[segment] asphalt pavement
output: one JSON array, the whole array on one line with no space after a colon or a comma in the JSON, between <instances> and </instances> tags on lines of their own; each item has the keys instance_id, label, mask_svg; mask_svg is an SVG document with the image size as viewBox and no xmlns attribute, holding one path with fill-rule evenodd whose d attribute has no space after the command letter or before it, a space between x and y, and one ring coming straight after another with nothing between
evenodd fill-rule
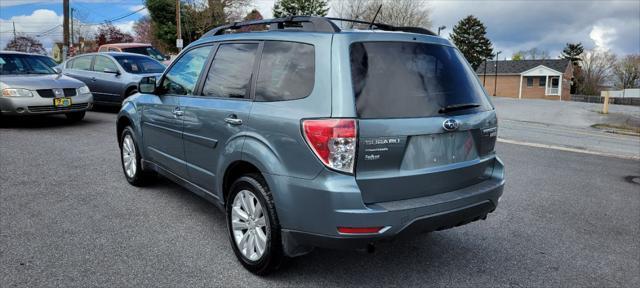
<instances>
[{"instance_id":1,"label":"asphalt pavement","mask_svg":"<svg viewBox=\"0 0 640 288\"><path fill-rule=\"evenodd\" d=\"M203 286L261 287L272 286L362 286L549 287L553 286L640 287L640 185L632 182L632 176L640 176L640 161L500 143L496 150L506 164L507 182L500 206L487 219L449 230L421 235L413 239L383 244L373 254L351 251L316 250L309 255L291 260L284 268L269 277L261 278L246 272L234 256L226 234L224 215L210 203L166 180L159 180L154 186L139 188L130 186L122 174L115 135L115 112L89 112L84 122L70 125L60 116L16 120L0 125L0 287L180 287Z\"/></svg>"},{"instance_id":2,"label":"asphalt pavement","mask_svg":"<svg viewBox=\"0 0 640 288\"><path fill-rule=\"evenodd\" d=\"M501 97L492 97L498 114L499 122L499 130L498 135L501 141L513 143L533 143L556 147L561 147L589 152L595 154L609 155L636 160L640 160L640 137L631 135L612 133L612 130L594 128L593 125L621 125L640 128L640 106L610 105L609 114L600 113L603 104L577 102L555 101L536 99L516 99Z\"/></svg>"}]
</instances>

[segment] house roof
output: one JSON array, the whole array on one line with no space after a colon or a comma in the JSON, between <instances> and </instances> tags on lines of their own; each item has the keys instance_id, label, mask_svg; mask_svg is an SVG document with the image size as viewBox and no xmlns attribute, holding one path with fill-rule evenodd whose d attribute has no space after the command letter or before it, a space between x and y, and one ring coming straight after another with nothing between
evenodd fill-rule
<instances>
[{"instance_id":1,"label":"house roof","mask_svg":"<svg viewBox=\"0 0 640 288\"><path fill-rule=\"evenodd\" d=\"M497 74L520 74L531 69L542 65L562 73L566 70L566 68L570 61L567 59L546 59L542 60L507 60L499 61ZM484 65L488 62L487 70L487 74L495 74L495 61L489 61L483 63L476 69L476 73L481 75L484 74L485 69Z\"/></svg>"}]
</instances>

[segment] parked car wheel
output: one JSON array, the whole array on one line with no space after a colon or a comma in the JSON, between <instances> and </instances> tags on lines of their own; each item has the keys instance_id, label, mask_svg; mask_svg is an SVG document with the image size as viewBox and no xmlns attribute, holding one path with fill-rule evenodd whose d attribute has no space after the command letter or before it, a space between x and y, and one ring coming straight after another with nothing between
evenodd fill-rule
<instances>
[{"instance_id":1,"label":"parked car wheel","mask_svg":"<svg viewBox=\"0 0 640 288\"><path fill-rule=\"evenodd\" d=\"M139 151L132 128L126 126L121 135L121 143L120 143L122 166L125 177L129 183L135 186L143 186L149 183L151 179L155 176L153 172L143 170L141 164L141 157Z\"/></svg>"},{"instance_id":2,"label":"parked car wheel","mask_svg":"<svg viewBox=\"0 0 640 288\"><path fill-rule=\"evenodd\" d=\"M82 112L76 112L66 113L65 115L68 120L72 122L78 122L82 120L85 116L86 112L84 111L80 111Z\"/></svg>"},{"instance_id":3,"label":"parked car wheel","mask_svg":"<svg viewBox=\"0 0 640 288\"><path fill-rule=\"evenodd\" d=\"M245 268L257 275L265 275L279 267L285 258L282 248L279 223L276 214L272 196L262 177L255 174L249 174L240 178L233 183L226 203L227 222L230 239L235 254Z\"/></svg>"}]
</instances>

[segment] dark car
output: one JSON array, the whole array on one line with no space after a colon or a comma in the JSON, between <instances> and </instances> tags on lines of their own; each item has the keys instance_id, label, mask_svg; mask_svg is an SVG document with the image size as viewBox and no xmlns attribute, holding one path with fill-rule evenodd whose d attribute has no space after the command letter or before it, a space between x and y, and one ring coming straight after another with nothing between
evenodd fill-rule
<instances>
[{"instance_id":1,"label":"dark car","mask_svg":"<svg viewBox=\"0 0 640 288\"><path fill-rule=\"evenodd\" d=\"M485 218L496 208L503 191L504 167L494 151L497 133L496 113L477 77L458 49L447 40L421 28L373 24L369 30L342 30L329 18L307 17L289 17L233 24L216 28L185 48L162 76L142 78L140 93L126 99L118 116L117 126L124 176L133 186L149 183L157 172L212 202L225 211L231 245L240 262L250 271L262 275L278 267L284 258L302 255L314 248L365 249L378 242L405 235L450 228ZM226 33L248 25L271 25L267 32Z\"/></svg>"}]
</instances>

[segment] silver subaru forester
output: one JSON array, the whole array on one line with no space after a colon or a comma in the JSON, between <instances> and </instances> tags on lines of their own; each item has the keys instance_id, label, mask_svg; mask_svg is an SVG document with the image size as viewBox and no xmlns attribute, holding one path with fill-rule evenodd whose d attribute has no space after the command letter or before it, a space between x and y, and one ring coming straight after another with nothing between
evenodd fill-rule
<instances>
[{"instance_id":1,"label":"silver subaru forester","mask_svg":"<svg viewBox=\"0 0 640 288\"><path fill-rule=\"evenodd\" d=\"M93 102L93 97L88 87L80 81L60 74L49 65L51 59L45 56L11 51L0 51L0 115L22 115L65 114L70 121L78 121L83 119L86 110L90 108Z\"/></svg>"}]
</instances>

